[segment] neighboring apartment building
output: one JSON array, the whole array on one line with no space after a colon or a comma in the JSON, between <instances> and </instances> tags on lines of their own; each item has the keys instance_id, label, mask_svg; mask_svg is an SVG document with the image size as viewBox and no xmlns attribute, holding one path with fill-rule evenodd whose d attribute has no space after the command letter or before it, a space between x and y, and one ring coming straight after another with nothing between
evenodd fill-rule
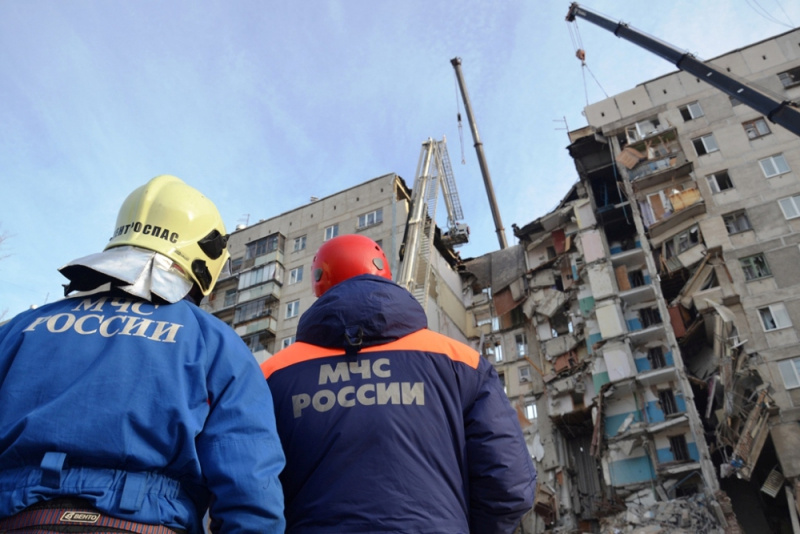
<instances>
[{"instance_id":1,"label":"neighboring apartment building","mask_svg":"<svg viewBox=\"0 0 800 534\"><path fill-rule=\"evenodd\" d=\"M412 192L397 174L387 174L321 199L312 199L308 204L232 232L229 241L231 257L231 274L221 278L214 290L203 302L203 307L232 326L248 345L258 361L262 362L294 341L298 319L316 299L311 291L310 270L314 254L324 241L336 236L351 233L361 233L375 240L384 250L393 273L398 273L400 252L404 238ZM464 341L466 315L460 299L460 279L454 267L458 258L450 248L443 246L438 232L429 259L432 283L427 286L428 293L433 296L425 301L430 328Z\"/></svg>"},{"instance_id":2,"label":"neighboring apartment building","mask_svg":"<svg viewBox=\"0 0 800 534\"><path fill-rule=\"evenodd\" d=\"M800 532L796 509L800 498L800 245L800 139L746 106L690 75L677 71L585 108L589 126L570 133L570 150L580 179L553 212L514 230L520 245L465 262L466 304L483 330L472 333L472 341L494 362L519 413L541 476L534 517L526 518L528 530L566 532L619 528L652 521L694 531L727 526L728 532ZM794 30L711 60L720 68L776 94L778 100L800 101L800 30Z\"/></svg>"}]
</instances>

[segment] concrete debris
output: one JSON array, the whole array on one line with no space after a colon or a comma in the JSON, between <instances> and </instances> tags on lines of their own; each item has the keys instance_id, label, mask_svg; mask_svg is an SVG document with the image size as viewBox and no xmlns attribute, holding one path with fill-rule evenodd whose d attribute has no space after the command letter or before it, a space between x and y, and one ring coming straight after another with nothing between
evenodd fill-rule
<instances>
[{"instance_id":1,"label":"concrete debris","mask_svg":"<svg viewBox=\"0 0 800 534\"><path fill-rule=\"evenodd\" d=\"M700 493L689 497L657 502L647 505L628 502L626 511L603 518L600 523L600 534L687 534L691 533L714 534L730 534L732 531L723 527L708 508L705 497Z\"/></svg>"}]
</instances>

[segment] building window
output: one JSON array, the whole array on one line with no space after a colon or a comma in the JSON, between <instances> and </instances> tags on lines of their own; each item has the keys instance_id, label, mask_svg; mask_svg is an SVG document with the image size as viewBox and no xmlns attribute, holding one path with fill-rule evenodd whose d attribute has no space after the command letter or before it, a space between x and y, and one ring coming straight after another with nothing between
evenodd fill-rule
<instances>
[{"instance_id":1,"label":"building window","mask_svg":"<svg viewBox=\"0 0 800 534\"><path fill-rule=\"evenodd\" d=\"M306 239L307 237L308 236L304 235L294 239L293 247L293 251L296 252L303 250L306 248Z\"/></svg>"},{"instance_id":2,"label":"building window","mask_svg":"<svg viewBox=\"0 0 800 534\"><path fill-rule=\"evenodd\" d=\"M251 259L271 252L277 249L278 245L278 235L269 236L247 244L246 253L246 259Z\"/></svg>"},{"instance_id":3,"label":"building window","mask_svg":"<svg viewBox=\"0 0 800 534\"><path fill-rule=\"evenodd\" d=\"M242 273L239 278L238 290L241 290L248 287L273 280L283 280L283 265L273 262L266 265Z\"/></svg>"},{"instance_id":4,"label":"building window","mask_svg":"<svg viewBox=\"0 0 800 534\"><path fill-rule=\"evenodd\" d=\"M644 308L639 311L639 317L643 327L647 328L654 325L661 324L662 320L659 311L655 308Z\"/></svg>"},{"instance_id":5,"label":"building window","mask_svg":"<svg viewBox=\"0 0 800 534\"><path fill-rule=\"evenodd\" d=\"M502 345L498 343L494 346L494 350L495 362L501 362L504 360L503 349Z\"/></svg>"},{"instance_id":6,"label":"building window","mask_svg":"<svg viewBox=\"0 0 800 534\"><path fill-rule=\"evenodd\" d=\"M303 280L303 265L294 269L290 270L289 285L295 284Z\"/></svg>"},{"instance_id":7,"label":"building window","mask_svg":"<svg viewBox=\"0 0 800 534\"><path fill-rule=\"evenodd\" d=\"M727 171L719 171L719 172L706 176L711 191L715 194L725 190L731 189L735 188Z\"/></svg>"},{"instance_id":8,"label":"building window","mask_svg":"<svg viewBox=\"0 0 800 534\"><path fill-rule=\"evenodd\" d=\"M707 154L718 151L719 149L714 137L713 134L708 134L692 140L694 146L697 154L699 156Z\"/></svg>"},{"instance_id":9,"label":"building window","mask_svg":"<svg viewBox=\"0 0 800 534\"><path fill-rule=\"evenodd\" d=\"M762 322L763 327L765 331L772 331L791 327L792 325L785 307L783 303L776 303L757 309Z\"/></svg>"},{"instance_id":10,"label":"building window","mask_svg":"<svg viewBox=\"0 0 800 534\"><path fill-rule=\"evenodd\" d=\"M663 254L666 259L679 255L700 243L699 229L697 225L695 225L664 242L663 247Z\"/></svg>"},{"instance_id":11,"label":"building window","mask_svg":"<svg viewBox=\"0 0 800 534\"><path fill-rule=\"evenodd\" d=\"M675 436L669 437L670 447L674 461L686 461L690 459L687 443L684 435Z\"/></svg>"},{"instance_id":12,"label":"building window","mask_svg":"<svg viewBox=\"0 0 800 534\"><path fill-rule=\"evenodd\" d=\"M293 335L282 339L281 345L282 349L284 349L295 342L297 337Z\"/></svg>"},{"instance_id":13,"label":"building window","mask_svg":"<svg viewBox=\"0 0 800 534\"><path fill-rule=\"evenodd\" d=\"M786 389L791 389L800 387L800 358L796 358L789 360L784 360L777 363Z\"/></svg>"},{"instance_id":14,"label":"building window","mask_svg":"<svg viewBox=\"0 0 800 534\"><path fill-rule=\"evenodd\" d=\"M769 178L790 172L790 169L783 155L781 154L777 154L766 158L759 160L759 164L765 177Z\"/></svg>"},{"instance_id":15,"label":"building window","mask_svg":"<svg viewBox=\"0 0 800 534\"><path fill-rule=\"evenodd\" d=\"M505 380L505 374L502 372L498 372L498 377L501 384L505 393L507 393L507 388Z\"/></svg>"},{"instance_id":16,"label":"building window","mask_svg":"<svg viewBox=\"0 0 800 534\"><path fill-rule=\"evenodd\" d=\"M669 415L673 414L678 413L677 405L673 391L669 389L665 389L663 390L659 390L658 395L662 411L665 415Z\"/></svg>"},{"instance_id":17,"label":"building window","mask_svg":"<svg viewBox=\"0 0 800 534\"><path fill-rule=\"evenodd\" d=\"M236 302L237 289L230 289L226 290L224 300L223 306L228 307L234 305Z\"/></svg>"},{"instance_id":18,"label":"building window","mask_svg":"<svg viewBox=\"0 0 800 534\"><path fill-rule=\"evenodd\" d=\"M662 347L659 346L648 349L648 360L652 369L658 369L666 367L666 361L664 356Z\"/></svg>"},{"instance_id":19,"label":"building window","mask_svg":"<svg viewBox=\"0 0 800 534\"><path fill-rule=\"evenodd\" d=\"M743 124L744 129L749 139L754 139L765 136L771 133L766 121L764 118L759 118L754 120L745 122Z\"/></svg>"},{"instance_id":20,"label":"building window","mask_svg":"<svg viewBox=\"0 0 800 534\"><path fill-rule=\"evenodd\" d=\"M325 228L324 241L330 240L334 237L338 236L339 232L338 224L334 224Z\"/></svg>"},{"instance_id":21,"label":"building window","mask_svg":"<svg viewBox=\"0 0 800 534\"><path fill-rule=\"evenodd\" d=\"M698 118L703 116L704 114L698 102L693 102L679 108L679 110L684 120L687 121Z\"/></svg>"},{"instance_id":22,"label":"building window","mask_svg":"<svg viewBox=\"0 0 800 534\"><path fill-rule=\"evenodd\" d=\"M515 339L517 355L517 358L525 358L528 352L526 335L524 333L520 333L515 335Z\"/></svg>"},{"instance_id":23,"label":"building window","mask_svg":"<svg viewBox=\"0 0 800 534\"><path fill-rule=\"evenodd\" d=\"M531 367L527 365L518 368L519 376L519 384L531 382Z\"/></svg>"},{"instance_id":24,"label":"building window","mask_svg":"<svg viewBox=\"0 0 800 534\"><path fill-rule=\"evenodd\" d=\"M749 281L771 276L771 273L766 260L763 254L759 254L739 259L744 272L746 281Z\"/></svg>"},{"instance_id":25,"label":"building window","mask_svg":"<svg viewBox=\"0 0 800 534\"><path fill-rule=\"evenodd\" d=\"M259 299L247 302L236 309L234 322L238 324L242 322L258 318L266 317L271 315L271 308L267 305L266 298Z\"/></svg>"},{"instance_id":26,"label":"building window","mask_svg":"<svg viewBox=\"0 0 800 534\"><path fill-rule=\"evenodd\" d=\"M248 337L243 339L252 353L256 353L265 350L269 350L266 344L265 344L267 340L263 333L259 333Z\"/></svg>"},{"instance_id":27,"label":"building window","mask_svg":"<svg viewBox=\"0 0 800 534\"><path fill-rule=\"evenodd\" d=\"M786 219L791 219L795 218L800 217L800 196L792 196L794 197L789 197L779 200L779 204Z\"/></svg>"},{"instance_id":28,"label":"building window","mask_svg":"<svg viewBox=\"0 0 800 534\"><path fill-rule=\"evenodd\" d=\"M295 300L290 302L286 304L286 309L285 318L287 319L295 317L299 314L299 300Z\"/></svg>"},{"instance_id":29,"label":"building window","mask_svg":"<svg viewBox=\"0 0 800 534\"><path fill-rule=\"evenodd\" d=\"M236 273L240 271L242 266L244 262L244 257L239 257L231 260L230 267L231 273Z\"/></svg>"},{"instance_id":30,"label":"building window","mask_svg":"<svg viewBox=\"0 0 800 534\"><path fill-rule=\"evenodd\" d=\"M383 222L382 213L382 208L378 208L378 209L358 217L358 228L360 229L375 225Z\"/></svg>"},{"instance_id":31,"label":"building window","mask_svg":"<svg viewBox=\"0 0 800 534\"><path fill-rule=\"evenodd\" d=\"M724 215L723 216L723 220L729 234L734 234L750 230L752 229L746 214L745 210L740 210Z\"/></svg>"},{"instance_id":32,"label":"building window","mask_svg":"<svg viewBox=\"0 0 800 534\"><path fill-rule=\"evenodd\" d=\"M526 418L530 421L537 419L538 415L537 408L535 402L529 402L525 404L525 414Z\"/></svg>"},{"instance_id":33,"label":"building window","mask_svg":"<svg viewBox=\"0 0 800 534\"><path fill-rule=\"evenodd\" d=\"M778 74L780 80L783 86L787 88L800 84L800 67L797 67Z\"/></svg>"}]
</instances>

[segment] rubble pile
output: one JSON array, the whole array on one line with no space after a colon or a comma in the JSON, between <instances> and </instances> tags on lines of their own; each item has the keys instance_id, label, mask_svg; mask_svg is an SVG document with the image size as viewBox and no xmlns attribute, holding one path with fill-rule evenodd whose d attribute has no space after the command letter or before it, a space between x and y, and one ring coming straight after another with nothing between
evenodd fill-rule
<instances>
[{"instance_id":1,"label":"rubble pile","mask_svg":"<svg viewBox=\"0 0 800 534\"><path fill-rule=\"evenodd\" d=\"M691 533L712 534L733 534L738 531L725 528L718 522L702 494L696 494L689 497L644 504L628 501L626 511L601 519L601 534L687 534Z\"/></svg>"}]
</instances>

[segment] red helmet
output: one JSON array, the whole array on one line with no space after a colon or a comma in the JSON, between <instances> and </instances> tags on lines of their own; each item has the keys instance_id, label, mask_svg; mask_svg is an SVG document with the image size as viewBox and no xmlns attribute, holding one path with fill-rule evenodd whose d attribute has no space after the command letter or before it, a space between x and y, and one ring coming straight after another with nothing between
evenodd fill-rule
<instances>
[{"instance_id":1,"label":"red helmet","mask_svg":"<svg viewBox=\"0 0 800 534\"><path fill-rule=\"evenodd\" d=\"M317 252L312 263L312 285L315 294L318 298L335 285L350 278L364 274L374 274L391 280L392 278L387 259L380 246L373 240L363 235L349 234L333 238L324 243Z\"/></svg>"}]
</instances>

